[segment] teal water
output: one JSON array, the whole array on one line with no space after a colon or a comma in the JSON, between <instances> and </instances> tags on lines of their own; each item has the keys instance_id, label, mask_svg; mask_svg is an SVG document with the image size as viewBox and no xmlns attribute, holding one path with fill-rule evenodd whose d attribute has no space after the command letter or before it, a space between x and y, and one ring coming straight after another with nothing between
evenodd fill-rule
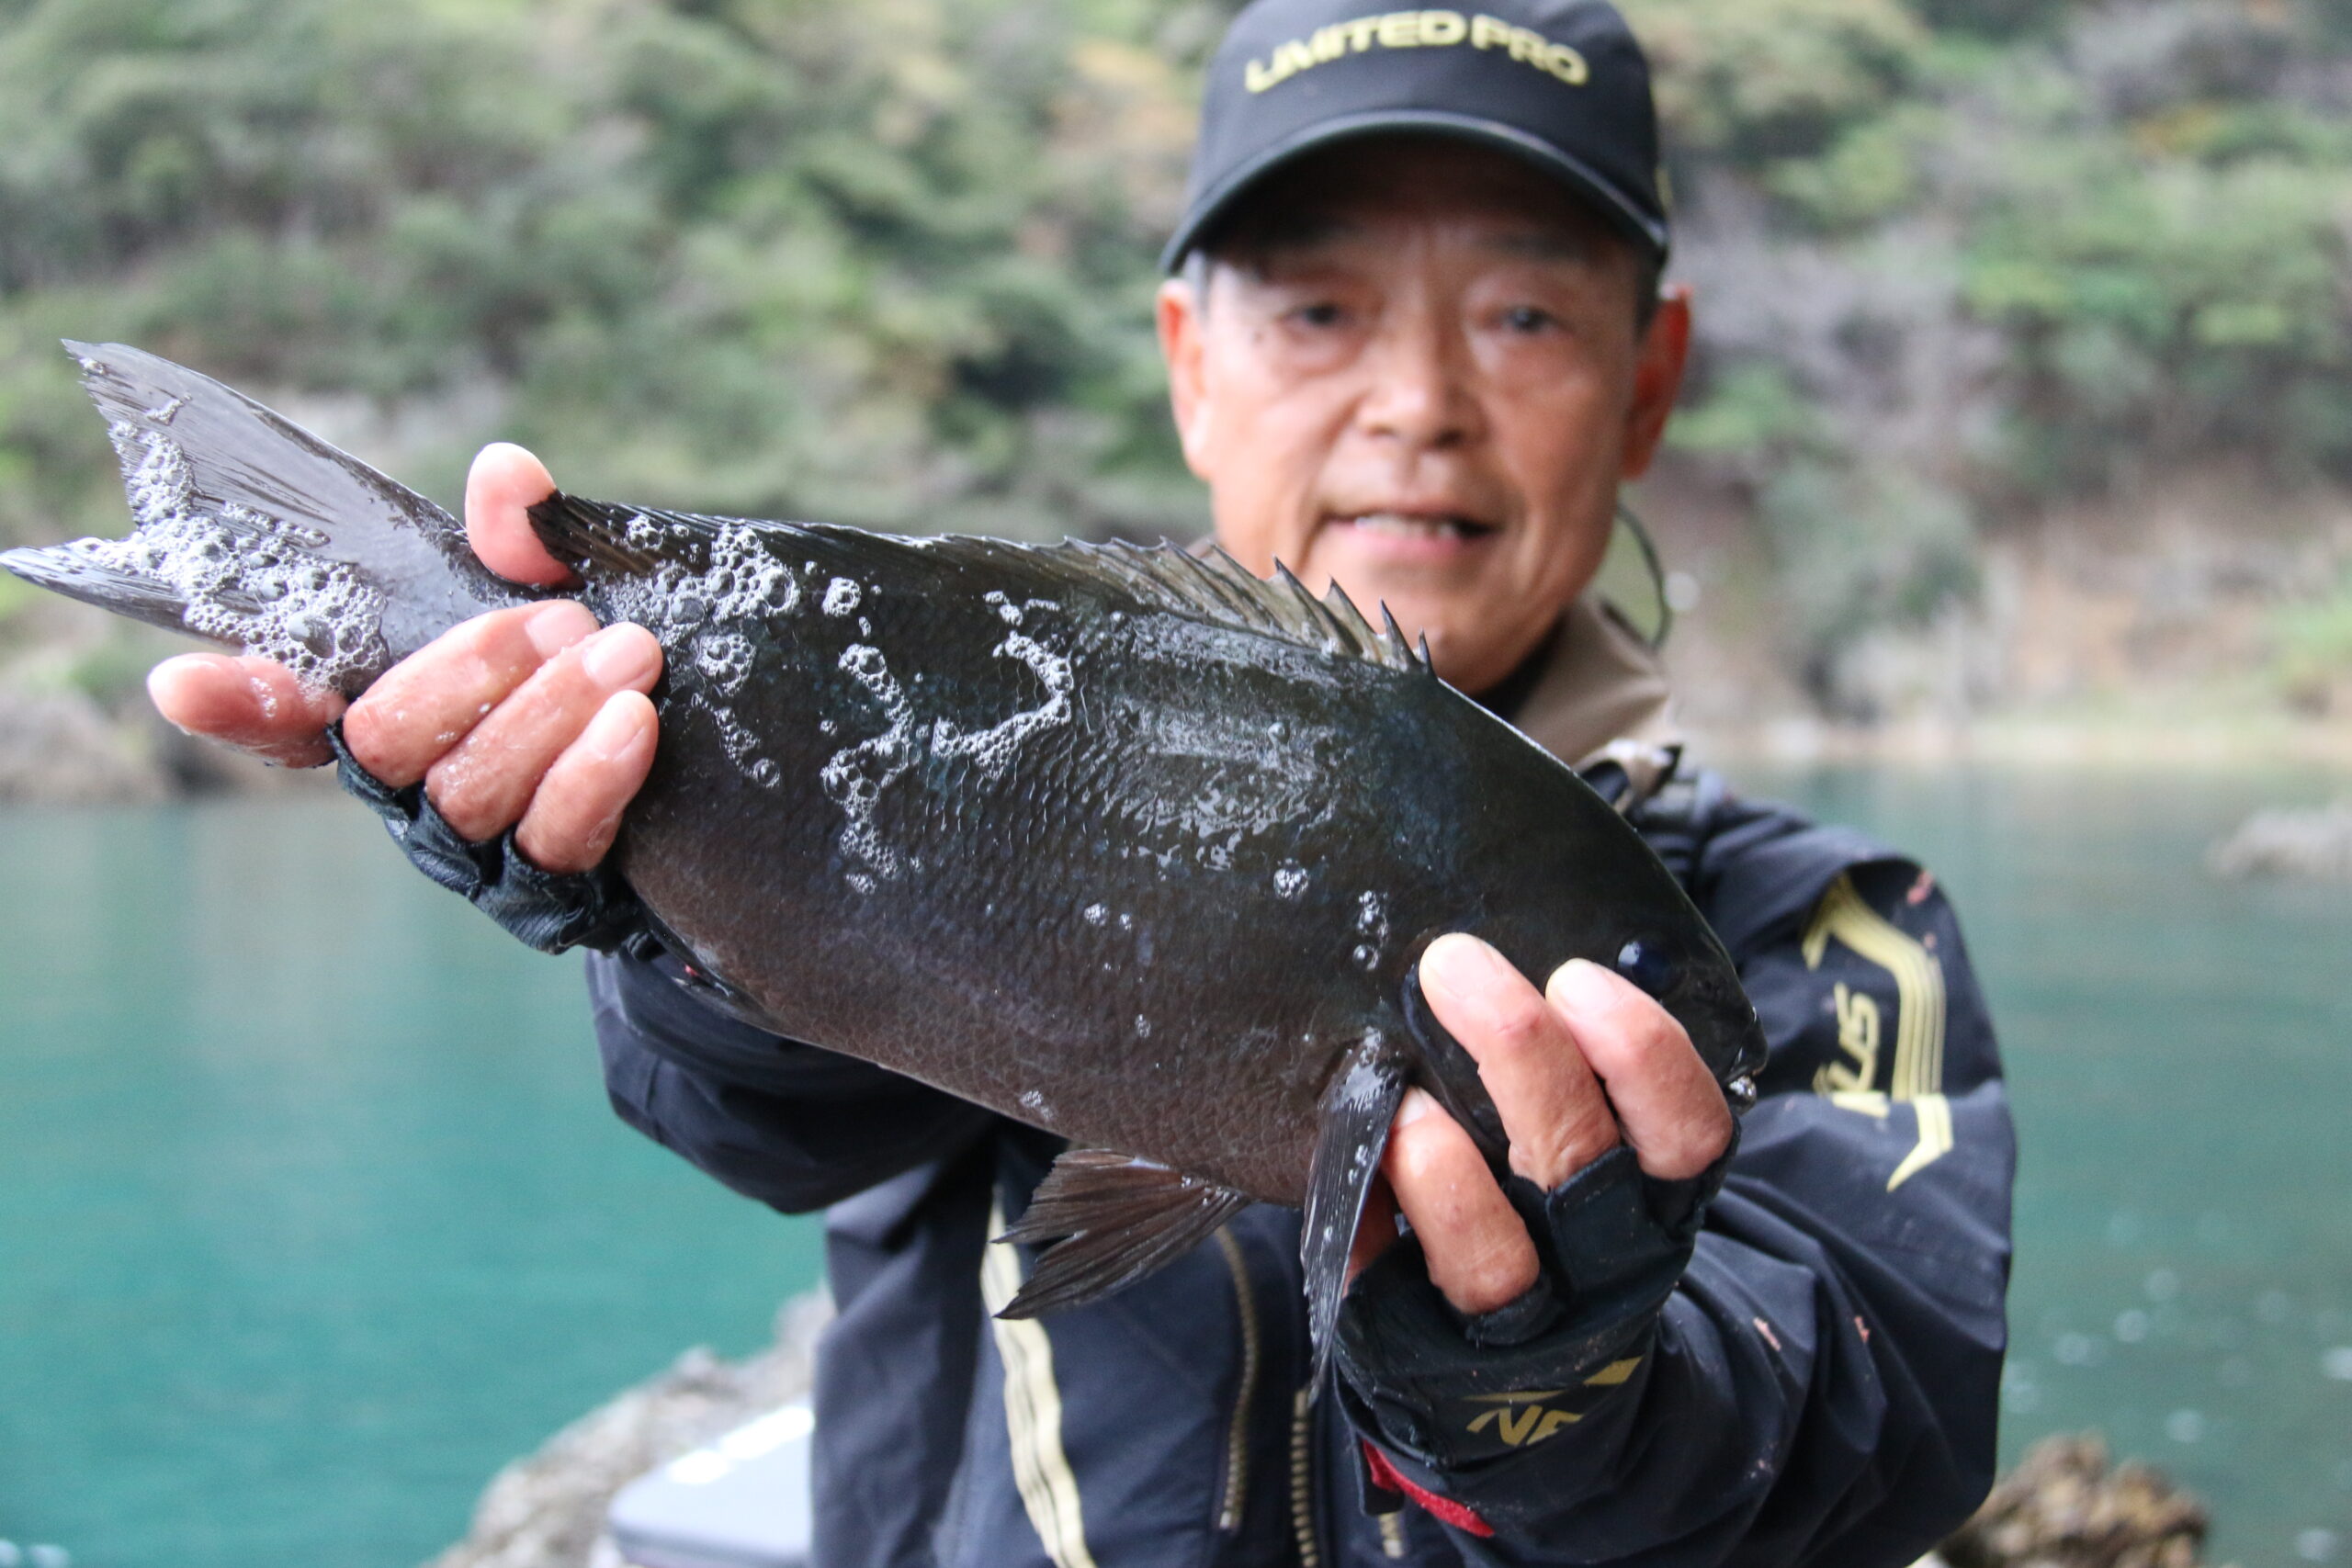
<instances>
[{"instance_id":1,"label":"teal water","mask_svg":"<svg viewBox=\"0 0 2352 1568\"><path fill-rule=\"evenodd\" d=\"M1959 771L1940 775L1834 772L1752 780L1828 817L1860 824L1924 860L1951 892L2000 1029L2021 1144L2003 1462L2047 1434L2103 1427L2115 1452L2154 1461L2207 1498L2218 1519L2210 1561L2255 1565L2352 1562L2352 887L2216 883L2199 869L2204 847L2257 805L2324 802L2328 781Z\"/></svg>"},{"instance_id":2,"label":"teal water","mask_svg":"<svg viewBox=\"0 0 2352 1568\"><path fill-rule=\"evenodd\" d=\"M82 1568L249 1568L254 1562L401 1568L452 1540L487 1474L560 1424L698 1341L740 1353L760 1340L776 1301L815 1279L814 1232L732 1198L618 1125L603 1103L573 964L524 953L403 867L357 812L334 801L148 811L0 813L0 1539L62 1542ZM2256 805L2323 798L2318 782L1957 773L1750 775L1753 783L1878 832L1922 856L1951 888L2002 1026L2024 1147L2004 1457L2050 1432L2104 1427L2119 1452L2155 1460L2214 1503L2216 1562L2352 1562L2352 890L2215 885L2198 867L2204 844Z\"/></svg>"},{"instance_id":3,"label":"teal water","mask_svg":"<svg viewBox=\"0 0 2352 1568\"><path fill-rule=\"evenodd\" d=\"M0 814L0 1540L62 1544L79 1568L392 1568L419 1561L462 1534L471 1503L496 1467L695 1342L740 1354L762 1342L778 1301L817 1279L815 1231L734 1198L619 1124L605 1105L574 959L542 959L494 936L468 908L408 871L364 814L330 801L163 810Z\"/></svg>"}]
</instances>

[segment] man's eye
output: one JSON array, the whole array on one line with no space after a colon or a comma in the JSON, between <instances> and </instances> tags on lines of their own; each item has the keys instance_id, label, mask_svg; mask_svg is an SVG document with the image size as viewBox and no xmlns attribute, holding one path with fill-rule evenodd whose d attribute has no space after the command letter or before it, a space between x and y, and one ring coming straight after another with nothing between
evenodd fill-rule
<instances>
[{"instance_id":1,"label":"man's eye","mask_svg":"<svg viewBox=\"0 0 2352 1568\"><path fill-rule=\"evenodd\" d=\"M1344 317L1342 308L1335 302L1322 301L1296 307L1291 313L1292 319L1300 324L1314 327L1329 327L1340 324Z\"/></svg>"},{"instance_id":2,"label":"man's eye","mask_svg":"<svg viewBox=\"0 0 2352 1568\"><path fill-rule=\"evenodd\" d=\"M1550 312L1533 306L1516 306L1507 310L1503 316L1503 324L1511 332L1522 333L1537 333L1557 324L1558 319Z\"/></svg>"}]
</instances>

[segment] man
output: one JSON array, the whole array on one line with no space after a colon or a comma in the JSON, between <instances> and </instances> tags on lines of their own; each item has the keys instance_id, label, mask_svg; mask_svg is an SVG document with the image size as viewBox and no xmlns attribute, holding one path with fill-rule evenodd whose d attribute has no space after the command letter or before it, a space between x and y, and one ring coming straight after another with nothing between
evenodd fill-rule
<instances>
[{"instance_id":1,"label":"man","mask_svg":"<svg viewBox=\"0 0 2352 1568\"><path fill-rule=\"evenodd\" d=\"M837 1319L820 1355L819 1560L826 1563L1908 1563L1966 1514L1989 1480L2006 1277L2009 1132L1989 1029L1948 909L1925 873L1855 837L1737 801L1704 774L1627 807L1738 960L1774 1049L1744 1128L1672 1020L1632 982L1593 964L1521 977L1471 932L1440 935L1419 969L1431 1012L1476 1057L1510 1140L1510 1177L1498 1181L1462 1129L1419 1090L1399 1110L1379 1197L1359 1233L1332 1385L1310 1389L1294 1213L1261 1207L1130 1292L1035 1323L991 1320L1027 1264L988 1238L1025 1203L1058 1141L884 1071L750 1029L701 1000L596 869L658 744L653 639L563 603L486 615L408 660L340 716L346 780L509 923L553 883L609 901L589 972L613 1100L624 1117L736 1188L792 1211L826 1205ZM1184 455L1211 490L1218 541L1261 573L1281 560L1427 635L1438 670L1568 761L1665 732L1666 683L1648 649L1586 594L1608 540L1620 484L1649 463L1677 391L1690 332L1688 299L1657 289L1668 239L1645 62L1616 13L1593 0L1359 16L1329 0L1263 0L1239 17L1212 66L1192 199L1158 308ZM157 669L154 698L175 722L291 764L325 761L338 705L260 661L191 655ZM552 483L527 453L492 446L469 477L467 517L478 554L513 579L560 581L522 514Z\"/></svg>"}]
</instances>

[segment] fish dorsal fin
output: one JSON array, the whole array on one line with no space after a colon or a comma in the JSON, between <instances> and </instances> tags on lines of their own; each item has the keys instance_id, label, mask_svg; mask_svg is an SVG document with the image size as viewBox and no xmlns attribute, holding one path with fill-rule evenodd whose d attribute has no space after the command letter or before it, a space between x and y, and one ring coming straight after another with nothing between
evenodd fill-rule
<instances>
[{"instance_id":1,"label":"fish dorsal fin","mask_svg":"<svg viewBox=\"0 0 2352 1568\"><path fill-rule=\"evenodd\" d=\"M735 520L590 501L558 491L526 510L539 541L562 563L585 575L650 576L667 562L699 570L707 565L712 547L726 529L746 525ZM751 524L756 529L797 533L798 525Z\"/></svg>"},{"instance_id":2,"label":"fish dorsal fin","mask_svg":"<svg viewBox=\"0 0 2352 1568\"><path fill-rule=\"evenodd\" d=\"M1200 555L1165 542L1154 546L1069 540L1051 547L970 536L897 536L834 525L751 522L600 502L559 493L529 509L534 527L558 558L577 569L641 575L672 559L697 568L715 539L725 530L742 528L832 546L837 550L908 549L985 575L1001 586L1087 587L1121 593L1137 604L1402 671L1428 671L1426 649L1415 651L1383 604L1383 629L1375 631L1335 581L1320 601L1280 562L1273 580L1261 580L1219 547Z\"/></svg>"},{"instance_id":3,"label":"fish dorsal fin","mask_svg":"<svg viewBox=\"0 0 2352 1568\"><path fill-rule=\"evenodd\" d=\"M1279 560L1272 580L1260 579L1219 547L1201 556L1167 543L1147 547L1117 541L1099 545L1072 541L1043 551L1078 562L1115 581L1143 603L1399 671L1415 671L1427 667L1396 630L1385 604L1381 612L1388 635L1374 630L1336 581L1320 601Z\"/></svg>"},{"instance_id":4,"label":"fish dorsal fin","mask_svg":"<svg viewBox=\"0 0 2352 1568\"><path fill-rule=\"evenodd\" d=\"M1245 1194L1149 1161L1105 1150L1072 1149L1060 1155L1021 1217L999 1240L1034 1245L1051 1242L1030 1279L998 1315L1019 1319L1087 1303L1115 1292L1154 1272L1204 1240L1251 1201Z\"/></svg>"}]
</instances>

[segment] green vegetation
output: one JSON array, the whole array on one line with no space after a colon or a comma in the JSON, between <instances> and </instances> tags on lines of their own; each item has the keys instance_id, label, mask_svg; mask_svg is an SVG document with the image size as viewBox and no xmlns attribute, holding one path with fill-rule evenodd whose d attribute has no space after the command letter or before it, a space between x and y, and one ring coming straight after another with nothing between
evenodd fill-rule
<instances>
[{"instance_id":1,"label":"green vegetation","mask_svg":"<svg viewBox=\"0 0 2352 1568\"><path fill-rule=\"evenodd\" d=\"M2282 484L2352 479L2352 127L2342 84L2352 62L2352 7L2266 0L1627 0L1657 58L1690 266L1701 279L1702 357L1692 403L1672 434L1680 450L1747 484L1799 618L1791 651L1815 667L1873 626L1917 622L1970 584L1978 534L2050 501L2096 493L2225 453Z\"/></svg>"},{"instance_id":2,"label":"green vegetation","mask_svg":"<svg viewBox=\"0 0 2352 1568\"><path fill-rule=\"evenodd\" d=\"M1219 0L0 0L0 540L48 538L119 523L101 436L74 390L58 336L138 341L277 399L447 497L482 437L530 442L581 490L717 510L1028 535L1190 532L1204 515L1169 437L1148 318L1152 253L1178 208L1200 64L1231 7ZM1658 62L1687 273L1702 289L1702 356L1677 449L1747 488L1798 615L1791 653L1816 662L1870 626L1917 620L1971 587L1976 537L2002 518L2227 450L2283 481L2352 478L2352 4L2326 0L1626 0Z\"/></svg>"},{"instance_id":3,"label":"green vegetation","mask_svg":"<svg viewBox=\"0 0 2352 1568\"><path fill-rule=\"evenodd\" d=\"M435 458L448 491L471 445L492 432L537 444L576 487L716 509L916 527L1183 529L1195 514L1164 428L1148 311L1153 251L1178 201L1192 122L1192 62L1222 17L1105 0L651 5L625 0L414 0L365 6L317 0L0 0L0 535L47 535L106 516L100 437L72 389L57 336L121 337L359 423L446 404Z\"/></svg>"}]
</instances>

